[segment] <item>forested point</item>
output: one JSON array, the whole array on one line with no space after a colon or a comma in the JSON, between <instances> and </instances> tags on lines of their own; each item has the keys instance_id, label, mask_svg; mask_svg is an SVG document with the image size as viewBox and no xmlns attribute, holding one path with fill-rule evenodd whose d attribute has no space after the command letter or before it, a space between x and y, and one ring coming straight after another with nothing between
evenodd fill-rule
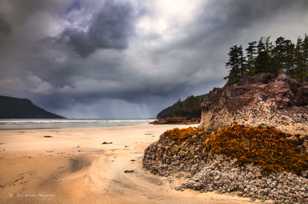
<instances>
[{"instance_id":1,"label":"forested point","mask_svg":"<svg viewBox=\"0 0 308 204\"><path fill-rule=\"evenodd\" d=\"M242 77L249 76L253 76L260 73L268 73L277 74L280 72L284 72L291 77L301 82L308 81L308 36L306 33L304 37L305 38L299 37L295 43L283 37L279 37L273 42L270 37L261 37L259 41L248 42L248 47L244 50L241 45L235 45L231 47L229 53L228 52L229 59L226 65L229 70L229 74L224 78L228 80L229 84L237 83Z\"/></svg>"},{"instance_id":2,"label":"forested point","mask_svg":"<svg viewBox=\"0 0 308 204\"><path fill-rule=\"evenodd\" d=\"M191 96L182 101L180 100L176 102L176 103L165 109L160 112L157 116L158 119L169 118L174 118L179 117L179 118L183 117L187 119L200 119L201 115L201 107L200 105L202 102L206 97L206 95L202 95L200 96Z\"/></svg>"}]
</instances>

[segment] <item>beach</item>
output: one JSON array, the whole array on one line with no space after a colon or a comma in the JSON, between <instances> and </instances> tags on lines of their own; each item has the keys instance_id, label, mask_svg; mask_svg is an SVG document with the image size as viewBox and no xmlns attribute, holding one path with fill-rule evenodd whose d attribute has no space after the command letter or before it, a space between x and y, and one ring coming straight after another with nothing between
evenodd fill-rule
<instances>
[{"instance_id":1,"label":"beach","mask_svg":"<svg viewBox=\"0 0 308 204\"><path fill-rule=\"evenodd\" d=\"M44 129L10 130L0 130L0 203L80 203L90 204L95 203L135 204L148 203L152 204L161 203L188 203L239 204L252 203L246 198L241 198L230 194L202 193L186 190L182 192L174 190L179 181L153 175L142 168L142 159L145 148L153 142L157 141L159 137L164 131L177 127L188 127L184 125L152 125L145 123L134 125L117 127Z\"/></svg>"}]
</instances>

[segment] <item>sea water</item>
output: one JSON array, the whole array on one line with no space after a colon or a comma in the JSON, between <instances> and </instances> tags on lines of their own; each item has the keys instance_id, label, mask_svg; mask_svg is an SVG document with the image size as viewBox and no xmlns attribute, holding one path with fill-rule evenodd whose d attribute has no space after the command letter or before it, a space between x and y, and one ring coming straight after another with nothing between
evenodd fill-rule
<instances>
[{"instance_id":1,"label":"sea water","mask_svg":"<svg viewBox=\"0 0 308 204\"><path fill-rule=\"evenodd\" d=\"M72 128L95 127L108 127L123 126L136 125L146 123L153 121L152 119L146 119L142 120L138 119L134 120L111 120L93 119L89 120L81 119L40 119L0 119L0 130L4 130L25 129L47 129L68 128Z\"/></svg>"}]
</instances>

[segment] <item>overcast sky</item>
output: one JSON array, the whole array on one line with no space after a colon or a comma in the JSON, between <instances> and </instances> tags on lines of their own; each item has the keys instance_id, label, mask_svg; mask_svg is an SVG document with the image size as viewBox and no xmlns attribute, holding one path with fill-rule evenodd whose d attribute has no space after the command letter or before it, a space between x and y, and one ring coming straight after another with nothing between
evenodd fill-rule
<instances>
[{"instance_id":1,"label":"overcast sky","mask_svg":"<svg viewBox=\"0 0 308 204\"><path fill-rule=\"evenodd\" d=\"M263 36L270 36L274 38L281 35L293 39L308 32L308 0L302 0L108 0L0 0L0 94L31 99L37 104L49 110L67 117L82 118L136 118L153 117L163 108L181 98L191 95L203 94L216 86L222 86L224 82L223 78L227 72L225 68L226 54L230 46L239 43L244 45Z\"/></svg>"}]
</instances>

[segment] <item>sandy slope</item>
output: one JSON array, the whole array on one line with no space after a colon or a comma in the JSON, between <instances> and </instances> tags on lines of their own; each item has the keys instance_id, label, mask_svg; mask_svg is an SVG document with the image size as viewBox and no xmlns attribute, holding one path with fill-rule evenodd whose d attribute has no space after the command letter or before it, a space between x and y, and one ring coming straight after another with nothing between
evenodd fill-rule
<instances>
[{"instance_id":1,"label":"sandy slope","mask_svg":"<svg viewBox=\"0 0 308 204\"><path fill-rule=\"evenodd\" d=\"M172 189L177 184L168 182L168 178L154 176L143 170L141 164L143 151L147 145L156 140L162 132L176 126L164 125L155 126L145 124L136 126L124 127L75 129L32 130L16 131L0 131L0 203L78 203L85 203L89 204L96 203L134 204L143 203L174 203L178 204L185 203L209 203L226 204L237 203L242 204L250 202L246 199L240 198L229 195L223 195L212 193L203 194L191 191L179 192ZM134 170L134 173L124 173L125 170ZM105 141L113 144L101 144Z\"/></svg>"}]
</instances>

